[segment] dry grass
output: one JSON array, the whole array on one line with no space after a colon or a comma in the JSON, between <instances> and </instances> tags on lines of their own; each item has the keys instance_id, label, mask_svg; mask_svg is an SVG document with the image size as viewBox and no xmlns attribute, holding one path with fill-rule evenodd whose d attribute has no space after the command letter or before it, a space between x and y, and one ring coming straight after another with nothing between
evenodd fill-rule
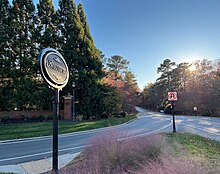
<instances>
[{"instance_id":1,"label":"dry grass","mask_svg":"<svg viewBox=\"0 0 220 174\"><path fill-rule=\"evenodd\" d=\"M134 171L138 170L142 167L143 163L148 161L149 159L156 160L160 154L160 148L161 150L160 144L163 139L161 135L155 135L140 139L133 139L133 138L122 141L117 141L117 133L109 133L111 134L104 135L91 140L92 146L88 147L84 152L82 156L75 162L61 170L60 173L73 173L80 174L78 173L105 174L127 173L130 171Z\"/></svg>"},{"instance_id":2,"label":"dry grass","mask_svg":"<svg viewBox=\"0 0 220 174\"><path fill-rule=\"evenodd\" d=\"M75 160L69 165L61 170L59 173L64 174L123 174L127 173L132 174L203 174L201 173L209 174L211 172L216 174L220 171L216 170L209 170L206 165L203 165L191 157L189 153L177 142L172 144L172 146L165 136L157 134L137 139L132 138L122 141L117 141L117 133L112 133L91 139L91 143L94 145L87 148L80 157ZM180 150L180 154L176 154L178 150Z\"/></svg>"},{"instance_id":3,"label":"dry grass","mask_svg":"<svg viewBox=\"0 0 220 174\"><path fill-rule=\"evenodd\" d=\"M220 168L219 158L220 154L220 143L195 135L185 133L183 134L175 133L177 134L156 134L144 137L138 139L132 138L122 141L117 141L118 135L115 131L98 137L91 140L92 146L88 147L84 152L67 166L59 171L60 174L220 174ZM195 148L197 148L196 153L195 152Z\"/></svg>"}]
</instances>

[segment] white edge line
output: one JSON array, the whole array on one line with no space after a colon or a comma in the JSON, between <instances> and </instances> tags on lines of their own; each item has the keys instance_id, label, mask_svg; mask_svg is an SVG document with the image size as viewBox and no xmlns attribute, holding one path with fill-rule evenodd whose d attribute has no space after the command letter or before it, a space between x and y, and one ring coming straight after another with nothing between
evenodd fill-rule
<instances>
[{"instance_id":1,"label":"white edge line","mask_svg":"<svg viewBox=\"0 0 220 174\"><path fill-rule=\"evenodd\" d=\"M125 140L131 138L135 138L144 136L157 132L166 128L170 126L173 122L172 120L168 125L163 126L162 128L158 129L148 132L136 135L127 137L125 138L120 138L116 140L119 141Z\"/></svg>"},{"instance_id":2,"label":"white edge line","mask_svg":"<svg viewBox=\"0 0 220 174\"><path fill-rule=\"evenodd\" d=\"M59 135L59 138L63 138L71 136L81 135L94 133L102 131L111 129L119 127L124 127L130 124L139 119L142 119L140 118L136 118L132 120L131 120L128 122L118 125L107 127L94 129L90 130L75 132L70 133L62 134ZM52 135L48 136L39 137L29 138L19 139L0 141L0 145L15 144L19 143L23 143L37 141L42 141L47 139L49 139L47 140L52 139Z\"/></svg>"},{"instance_id":3,"label":"white edge line","mask_svg":"<svg viewBox=\"0 0 220 174\"><path fill-rule=\"evenodd\" d=\"M202 121L206 121L212 124L215 124L220 125L220 123L216 122L218 123L214 122L213 123L213 118L215 119L219 119L220 121L220 118L218 117L212 117L200 116L189 116L179 115L178 117L177 115L177 119L179 117L187 117L191 119L196 120L196 121L201 118L201 119L205 119L203 120L198 120L202 122Z\"/></svg>"},{"instance_id":4,"label":"white edge line","mask_svg":"<svg viewBox=\"0 0 220 174\"><path fill-rule=\"evenodd\" d=\"M220 125L220 123L217 123L212 121L208 121L209 123L214 124ZM206 120L205 119L205 121L206 121Z\"/></svg>"},{"instance_id":5,"label":"white edge line","mask_svg":"<svg viewBox=\"0 0 220 174\"><path fill-rule=\"evenodd\" d=\"M194 126L182 123L178 123L189 127L190 127L201 130L207 132L220 136L220 134L206 129Z\"/></svg>"},{"instance_id":6,"label":"white edge line","mask_svg":"<svg viewBox=\"0 0 220 174\"><path fill-rule=\"evenodd\" d=\"M2 162L7 161L20 159L25 158L32 157L36 156L49 154L53 152L51 151L47 151L49 152L44 152L35 154L27 155L17 157L9 158L1 159L0 162ZM61 152L71 150L82 148L86 147L91 146L90 144L89 145L77 146L77 147L62 149L58 151Z\"/></svg>"}]
</instances>

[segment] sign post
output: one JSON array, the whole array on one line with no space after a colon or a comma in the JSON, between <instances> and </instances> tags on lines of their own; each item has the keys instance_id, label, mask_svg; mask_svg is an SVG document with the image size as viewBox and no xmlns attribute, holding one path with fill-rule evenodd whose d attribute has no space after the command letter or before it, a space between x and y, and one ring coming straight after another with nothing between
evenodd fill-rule
<instances>
[{"instance_id":1,"label":"sign post","mask_svg":"<svg viewBox=\"0 0 220 174\"><path fill-rule=\"evenodd\" d=\"M196 117L197 115L197 109L196 105L193 109L195 114Z\"/></svg>"},{"instance_id":2,"label":"sign post","mask_svg":"<svg viewBox=\"0 0 220 174\"><path fill-rule=\"evenodd\" d=\"M173 118L173 131L175 134L176 130L175 120L174 109L174 101L177 101L177 92L168 92L168 101L171 101L171 106Z\"/></svg>"},{"instance_id":3,"label":"sign post","mask_svg":"<svg viewBox=\"0 0 220 174\"><path fill-rule=\"evenodd\" d=\"M61 90L67 83L69 79L69 72L68 67L64 59L60 53L54 49L52 48L47 48L42 50L39 56L41 74L44 79L54 90L53 112L53 156L52 173L57 174L58 172L58 125L59 105L59 90Z\"/></svg>"},{"instance_id":4,"label":"sign post","mask_svg":"<svg viewBox=\"0 0 220 174\"><path fill-rule=\"evenodd\" d=\"M53 162L52 166L53 164L53 169L54 170L52 170L55 174L57 170L58 172L58 123L59 107L59 89L55 88L54 91L54 95L53 110L54 108L53 113Z\"/></svg>"}]
</instances>

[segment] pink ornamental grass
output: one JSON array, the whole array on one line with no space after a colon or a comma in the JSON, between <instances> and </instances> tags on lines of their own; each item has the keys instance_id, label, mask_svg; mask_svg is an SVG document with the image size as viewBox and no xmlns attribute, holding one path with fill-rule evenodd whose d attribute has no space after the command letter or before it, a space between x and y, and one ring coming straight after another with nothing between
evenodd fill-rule
<instances>
[{"instance_id":1,"label":"pink ornamental grass","mask_svg":"<svg viewBox=\"0 0 220 174\"><path fill-rule=\"evenodd\" d=\"M116 132L110 132L112 133L105 134L92 139L91 142L92 146L86 148L79 162L72 165L64 169L59 173L73 173L77 174L81 173L90 174L105 174L128 173L134 173L131 171L136 171L141 169L144 163L148 161L155 161L159 156L161 151L160 146L163 139L161 135L157 134L145 137L139 138L131 138L121 141L116 140L118 137Z\"/></svg>"}]
</instances>

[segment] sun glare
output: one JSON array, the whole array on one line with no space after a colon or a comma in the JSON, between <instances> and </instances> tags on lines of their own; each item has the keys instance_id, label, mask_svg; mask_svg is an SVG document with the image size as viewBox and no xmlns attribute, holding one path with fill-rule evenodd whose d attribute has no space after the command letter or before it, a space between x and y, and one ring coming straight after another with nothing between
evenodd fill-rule
<instances>
[{"instance_id":1,"label":"sun glare","mask_svg":"<svg viewBox=\"0 0 220 174\"><path fill-rule=\"evenodd\" d=\"M189 71L191 71L192 72L196 70L196 66L194 64L195 61L200 60L198 57L198 55L193 55L195 56L188 56L187 58L183 58L182 61L185 62L189 63L190 65L189 69L188 67Z\"/></svg>"},{"instance_id":2,"label":"sun glare","mask_svg":"<svg viewBox=\"0 0 220 174\"><path fill-rule=\"evenodd\" d=\"M189 66L189 71L193 72L194 71L196 70L196 66L193 64L191 64L190 68Z\"/></svg>"},{"instance_id":3,"label":"sun glare","mask_svg":"<svg viewBox=\"0 0 220 174\"><path fill-rule=\"evenodd\" d=\"M196 62L194 61L199 60L198 56L190 56L188 57L183 59L184 62L191 63Z\"/></svg>"}]
</instances>

